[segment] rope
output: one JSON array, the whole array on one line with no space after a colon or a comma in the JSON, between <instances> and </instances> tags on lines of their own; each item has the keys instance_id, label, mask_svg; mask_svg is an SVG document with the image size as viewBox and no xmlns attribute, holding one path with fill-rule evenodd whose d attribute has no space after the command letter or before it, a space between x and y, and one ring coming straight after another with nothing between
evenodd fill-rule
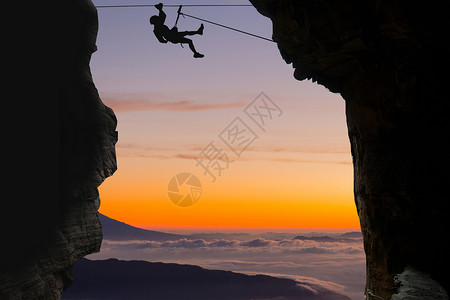
<instances>
[{"instance_id":1,"label":"rope","mask_svg":"<svg viewBox=\"0 0 450 300\"><path fill-rule=\"evenodd\" d=\"M221 24L187 14L183 13L178 13L184 16L199 20L208 23L225 28L231 30L258 38L271 42L275 42L273 40L265 37L254 34L241 30ZM253 7L253 5L233 4L189 4L182 6L189 7ZM104 5L94 6L97 8L123 8L144 7L153 7L153 4L146 4L142 5L136 4L138 5ZM178 7L181 5L177 5L171 4L173 5L164 5L164 7Z\"/></svg>"},{"instance_id":2,"label":"rope","mask_svg":"<svg viewBox=\"0 0 450 300\"><path fill-rule=\"evenodd\" d=\"M183 4L184 7L252 7L252 5L241 5L235 4L237 5L229 4L210 5L204 4L191 4L185 5ZM138 7L154 7L154 5L152 4L141 5L137 4L136 5L132 4L130 5L99 5L94 7L99 8L124 8L131 7L129 8ZM164 5L164 7L179 7L179 5Z\"/></svg>"},{"instance_id":3,"label":"rope","mask_svg":"<svg viewBox=\"0 0 450 300\"><path fill-rule=\"evenodd\" d=\"M204 19L190 15L183 13L181 13L181 15L195 19L205 22L228 29L241 33L248 35L265 40L271 42L276 42L271 39L261 36L244 31L231 27L221 24Z\"/></svg>"},{"instance_id":4,"label":"rope","mask_svg":"<svg viewBox=\"0 0 450 300\"><path fill-rule=\"evenodd\" d=\"M374 297L375 298L384 300L386 298L384 298L373 293L369 290L367 288L366 294L370 296L370 297Z\"/></svg>"}]
</instances>

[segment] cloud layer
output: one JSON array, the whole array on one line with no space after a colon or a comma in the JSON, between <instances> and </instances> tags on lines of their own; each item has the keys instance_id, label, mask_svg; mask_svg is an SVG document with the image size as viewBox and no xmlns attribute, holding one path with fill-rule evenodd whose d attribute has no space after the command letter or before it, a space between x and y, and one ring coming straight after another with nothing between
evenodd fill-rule
<instances>
[{"instance_id":1,"label":"cloud layer","mask_svg":"<svg viewBox=\"0 0 450 300\"><path fill-rule=\"evenodd\" d=\"M100 253L88 256L92 259L104 259L113 257L121 259L135 259L198 265L210 269L228 270L250 274L264 274L290 278L296 280L300 285L318 288L323 287L349 296L355 299L361 299L365 282L365 257L361 238L357 238L352 241L336 242L309 240L299 240L287 238L266 237L262 235L241 239L230 238L204 239L200 238L191 240L186 238L164 242L131 240L127 241L112 241L104 240Z\"/></svg>"},{"instance_id":2,"label":"cloud layer","mask_svg":"<svg viewBox=\"0 0 450 300\"><path fill-rule=\"evenodd\" d=\"M104 240L102 247L120 250L142 249L165 248L184 248L186 249L201 248L269 248L272 250L276 249L286 251L293 251L299 253L331 254L338 253L354 254L362 251L360 239L354 239L353 245L348 245L352 242L319 242L311 240L297 240L293 239L273 240L261 238L252 239L247 241L219 239L211 241L207 241L203 239L195 239L193 240L184 238L178 240L162 242L152 241L133 240L129 241L112 241Z\"/></svg>"},{"instance_id":3,"label":"cloud layer","mask_svg":"<svg viewBox=\"0 0 450 300\"><path fill-rule=\"evenodd\" d=\"M330 150L326 148L322 149L288 149L277 147L272 148L268 147L260 148L250 147L245 151L249 154L242 157L233 157L233 161L266 161L288 163L305 163L328 164L351 165L352 163L347 152L340 150ZM173 148L166 148L143 145L132 143L120 143L116 146L121 150L121 156L126 157L140 157L166 159L183 159L192 160L199 158L199 154L205 147L205 145L188 147L183 151L188 151L192 153L179 153L179 147ZM307 155L315 154L315 158L306 157L308 158L300 158L298 153L309 154ZM223 148L222 151L230 151L226 148ZM282 157L281 155L290 156L288 157ZM255 153L260 155L255 156ZM269 154L264 156L264 153ZM340 155L339 158L335 155ZM328 155L334 155L331 157Z\"/></svg>"}]
</instances>

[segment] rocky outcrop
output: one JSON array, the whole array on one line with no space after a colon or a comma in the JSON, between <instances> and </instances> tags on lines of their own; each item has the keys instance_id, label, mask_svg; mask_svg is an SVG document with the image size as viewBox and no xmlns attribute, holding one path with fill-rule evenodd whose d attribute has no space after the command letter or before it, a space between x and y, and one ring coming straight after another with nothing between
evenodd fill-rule
<instances>
[{"instance_id":1,"label":"rocky outcrop","mask_svg":"<svg viewBox=\"0 0 450 300\"><path fill-rule=\"evenodd\" d=\"M426 300L445 299L449 299L447 292L443 289L441 285L429 277L429 275L416 270L409 267L407 267L401 274L397 274L394 278L396 286L398 287L396 293L392 296L391 300L401 300L405 299L412 300Z\"/></svg>"},{"instance_id":2,"label":"rocky outcrop","mask_svg":"<svg viewBox=\"0 0 450 300\"><path fill-rule=\"evenodd\" d=\"M45 60L45 69L38 69L30 78L21 78L22 89L26 90L33 81L40 87L50 86L49 90L33 90L33 97L23 97L23 112L32 109L32 102L38 103L37 108L49 108L30 113L40 116L34 124L35 128L25 126L28 132L21 137L27 140L28 152L22 157L30 157L28 168L17 167L22 172L20 179L24 179L21 190L14 194L15 209L7 210L15 219L8 224L7 236L2 234L2 252L0 278L0 299L60 299L62 292L70 284L73 263L87 254L99 251L102 239L102 234L97 212L100 204L97 188L107 176L111 176L116 169L115 144L117 140L116 119L113 111L102 103L93 82L89 66L91 54L96 50L97 12L90 0L67 1L58 5L62 19L51 17L52 27L40 32L42 39L32 49L42 48L46 55L51 54L51 61L46 60L47 56L32 51L28 54L33 60ZM47 43L46 36L51 36L52 43ZM56 122L45 128L45 122ZM32 72L34 65L24 69ZM52 97L55 93L58 97L54 102ZM50 75L41 72L46 69ZM35 181L39 184L29 185Z\"/></svg>"},{"instance_id":3,"label":"rocky outcrop","mask_svg":"<svg viewBox=\"0 0 450 300\"><path fill-rule=\"evenodd\" d=\"M449 138L449 98L448 94L449 44L445 42L449 40L450 21L443 1L418 1L346 0L342 1L326 0L250 0L259 12L273 20L273 39L277 42L282 58L295 68L294 77L299 80L310 79L325 86L332 92L341 94L345 101L348 128L354 167L354 194L362 230L367 261L366 299L388 299L398 290L394 280L395 274L401 274L407 265L428 274L448 291L450 282L448 269L449 237L441 229L449 228L450 218L447 210L450 162L447 145Z\"/></svg>"}]
</instances>

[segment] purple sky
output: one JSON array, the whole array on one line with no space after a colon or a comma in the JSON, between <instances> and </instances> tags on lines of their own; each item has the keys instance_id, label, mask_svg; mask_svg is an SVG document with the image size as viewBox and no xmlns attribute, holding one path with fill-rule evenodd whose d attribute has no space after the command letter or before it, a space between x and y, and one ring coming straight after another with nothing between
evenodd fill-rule
<instances>
[{"instance_id":1,"label":"purple sky","mask_svg":"<svg viewBox=\"0 0 450 300\"><path fill-rule=\"evenodd\" d=\"M168 202L164 190L170 177L181 171L197 172L193 162L178 158L194 156L213 139L263 90L285 112L258 140L242 159L246 161L261 161L273 177L267 176L258 180L258 184L272 187L274 195L281 191L286 194L285 186L289 186L290 199L311 202L308 195L315 194L314 201L325 203L333 202L346 207L352 219L348 224L357 224L352 192L352 169L345 117L344 102L341 97L310 81L298 81L293 78L293 69L283 61L275 44L205 23L204 36L192 36L198 51L206 55L201 59L194 59L188 47L182 48L178 45L158 43L147 20L158 11L153 7L139 8L98 8L99 22L98 51L92 55L91 67L95 83L104 102L115 110L118 118L119 141L117 145L118 171L102 185L102 213L135 224L146 225L145 217L142 212L132 212L127 199L117 199L121 189L126 189L126 182L132 182L134 191L148 189L144 182L152 180L162 192L154 194L152 200ZM257 12L253 7L185 7L186 13L268 37L272 34L271 21ZM251 177L257 178L262 174L253 165L240 162L228 176L227 182L233 185ZM200 21L179 17L178 30L195 30L200 26ZM142 2L96 0L95 5L132 4L150 4ZM212 200L221 191L234 189L218 184L210 187ZM167 7L167 23L170 27L174 24L177 9ZM148 201L148 192L145 196L133 195L135 201ZM258 186L250 182L247 189L257 192ZM226 4L250 4L246 1L227 1ZM301 191L295 181L303 180L305 184ZM279 179L281 173L287 177L283 184ZM194 4L219 2L199 1ZM332 188L337 197L330 197ZM228 194L234 198L238 195Z\"/></svg>"}]
</instances>

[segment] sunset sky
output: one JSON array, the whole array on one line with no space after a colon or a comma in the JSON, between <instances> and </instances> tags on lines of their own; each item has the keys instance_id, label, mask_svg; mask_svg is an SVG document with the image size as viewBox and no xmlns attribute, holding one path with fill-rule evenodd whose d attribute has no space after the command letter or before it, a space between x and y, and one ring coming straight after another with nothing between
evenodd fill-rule
<instances>
[{"instance_id":1,"label":"sunset sky","mask_svg":"<svg viewBox=\"0 0 450 300\"><path fill-rule=\"evenodd\" d=\"M97 41L98 51L92 55L91 67L93 78L103 102L114 110L118 119L119 140L116 146L118 170L100 186L101 207L100 212L112 218L137 226L154 229L247 227L330 228L358 228L359 224L353 197L353 172L345 119L344 101L341 97L312 82L294 80L292 67L282 60L276 44L205 23L204 36L192 36L196 49L206 56L201 59L195 59L187 46L158 43L147 20L158 11L152 7L140 8L99 8L99 31ZM185 7L184 12L270 38L272 34L271 22L252 7ZM167 186L172 177L183 172L193 173L202 183L202 196L192 207L181 208L170 202L167 193ZM229 149L219 136L237 116L259 137L238 156ZM232 162L213 182L196 163L195 158L212 142L225 153ZM263 131L243 111L263 91L283 112L268 121ZM196 30L200 25L200 21L179 17L178 30ZM130 4L150 4L126 0L102 1L96 0L95 5ZM177 9L166 7L167 25L173 27ZM200 0L181 4L213 4L217 2ZM245 1L226 1L226 4L250 4Z\"/></svg>"}]
</instances>

